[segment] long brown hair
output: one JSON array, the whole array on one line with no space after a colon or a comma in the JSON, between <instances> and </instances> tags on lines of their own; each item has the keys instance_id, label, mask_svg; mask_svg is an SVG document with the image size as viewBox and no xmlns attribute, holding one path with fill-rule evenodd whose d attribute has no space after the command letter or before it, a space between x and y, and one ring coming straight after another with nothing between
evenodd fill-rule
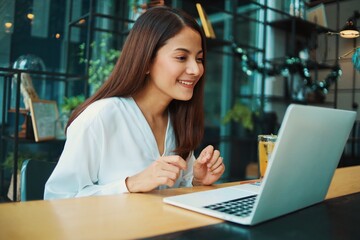
<instances>
[{"instance_id":1,"label":"long brown hair","mask_svg":"<svg viewBox=\"0 0 360 240\"><path fill-rule=\"evenodd\" d=\"M178 33L186 26L191 28L200 34L202 41L202 47L205 59L205 38L201 29L194 18L181 10L167 7L154 7L149 9L138 18L130 32L123 47L122 52L112 72L107 80L97 92L89 98L73 112L69 120L67 127L92 103L100 99L112 97L130 97L142 90L146 85L146 74L159 49L166 44L167 40L173 37ZM204 77L203 75L196 85L194 89L193 97L188 101L184 101L174 100L170 103L169 108L176 138L177 148L173 151L184 158L199 145L202 139L204 131L204 113L203 108L204 86ZM205 61L203 62L205 70Z\"/></svg>"}]
</instances>

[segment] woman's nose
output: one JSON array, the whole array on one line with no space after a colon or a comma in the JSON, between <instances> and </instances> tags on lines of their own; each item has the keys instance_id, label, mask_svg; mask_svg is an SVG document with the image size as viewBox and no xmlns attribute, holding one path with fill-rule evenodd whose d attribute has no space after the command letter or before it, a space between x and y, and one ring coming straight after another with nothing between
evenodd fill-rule
<instances>
[{"instance_id":1,"label":"woman's nose","mask_svg":"<svg viewBox=\"0 0 360 240\"><path fill-rule=\"evenodd\" d=\"M199 62L195 60L189 62L186 70L187 74L194 75L201 75L203 71L203 67L202 63Z\"/></svg>"}]
</instances>

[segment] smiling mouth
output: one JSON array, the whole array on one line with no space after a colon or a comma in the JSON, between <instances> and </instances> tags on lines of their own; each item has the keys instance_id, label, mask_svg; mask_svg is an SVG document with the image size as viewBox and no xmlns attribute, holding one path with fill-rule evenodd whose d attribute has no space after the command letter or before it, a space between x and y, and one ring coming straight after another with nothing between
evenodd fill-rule
<instances>
[{"instance_id":1,"label":"smiling mouth","mask_svg":"<svg viewBox=\"0 0 360 240\"><path fill-rule=\"evenodd\" d=\"M192 86L196 83L193 81L186 81L178 80L179 83L187 86Z\"/></svg>"}]
</instances>

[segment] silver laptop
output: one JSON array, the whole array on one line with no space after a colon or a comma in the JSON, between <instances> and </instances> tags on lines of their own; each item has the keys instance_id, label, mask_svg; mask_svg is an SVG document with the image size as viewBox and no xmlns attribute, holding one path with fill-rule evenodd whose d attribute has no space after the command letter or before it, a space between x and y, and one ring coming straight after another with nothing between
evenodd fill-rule
<instances>
[{"instance_id":1,"label":"silver laptop","mask_svg":"<svg viewBox=\"0 0 360 240\"><path fill-rule=\"evenodd\" d=\"M301 209L323 201L326 195L335 170L338 164L356 117L356 112L335 109L291 104L288 108L278 134L278 139L270 159L264 178L260 184L241 184L234 186L169 197L162 199L166 203L229 221L245 225L254 225L283 215Z\"/></svg>"}]
</instances>

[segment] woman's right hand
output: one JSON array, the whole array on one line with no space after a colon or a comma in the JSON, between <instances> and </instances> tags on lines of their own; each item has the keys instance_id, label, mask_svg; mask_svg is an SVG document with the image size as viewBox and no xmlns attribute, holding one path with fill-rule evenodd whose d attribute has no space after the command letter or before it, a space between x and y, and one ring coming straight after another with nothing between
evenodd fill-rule
<instances>
[{"instance_id":1,"label":"woman's right hand","mask_svg":"<svg viewBox=\"0 0 360 240\"><path fill-rule=\"evenodd\" d=\"M179 156L175 155L171 156L167 156L161 157L155 161L147 168L143 171L137 174L126 179L126 185L130 193L131 192L147 192L152 190L161 185L166 185L170 187L174 185L180 174L180 170L186 170L186 161Z\"/></svg>"}]
</instances>

